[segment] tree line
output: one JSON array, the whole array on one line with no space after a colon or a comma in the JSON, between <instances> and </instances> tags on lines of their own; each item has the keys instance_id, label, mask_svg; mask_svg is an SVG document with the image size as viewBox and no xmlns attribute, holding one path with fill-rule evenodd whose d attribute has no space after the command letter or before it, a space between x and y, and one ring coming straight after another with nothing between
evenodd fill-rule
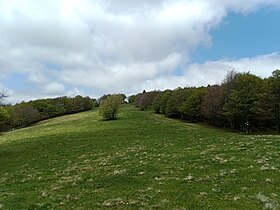
<instances>
[{"instance_id":1,"label":"tree line","mask_svg":"<svg viewBox=\"0 0 280 210\"><path fill-rule=\"evenodd\" d=\"M144 92L129 97L129 102L133 103L142 110L151 107L154 109L155 113L164 114L169 117L178 118L192 122L206 122L214 126L234 129L248 133L265 129L273 129L280 133L280 70L273 71L271 76L267 78L261 78L249 72L239 73L232 70L226 76L221 84L204 87L194 87L178 88L174 90Z\"/></svg>"},{"instance_id":2,"label":"tree line","mask_svg":"<svg viewBox=\"0 0 280 210\"><path fill-rule=\"evenodd\" d=\"M273 129L280 133L280 70L273 71L271 76L267 78L261 78L249 72L239 73L233 70L228 73L221 84L204 87L192 87L178 88L174 90L157 91L145 92L128 97L128 102L133 103L142 110L152 107L156 114L164 114L169 117L178 118L192 122L206 122L214 126L234 129L249 133L252 131L256 131L264 129ZM42 99L26 102L22 102L13 106L11 105L2 105L2 98L6 97L5 93L0 92L0 132L20 127L24 127L44 119L89 110L100 105L100 115L105 119L115 119L119 109L119 105L125 102L126 96L123 94L110 94L104 95L97 100L87 97L77 96L74 98L64 97L60 97L52 99Z\"/></svg>"},{"instance_id":3,"label":"tree line","mask_svg":"<svg viewBox=\"0 0 280 210\"><path fill-rule=\"evenodd\" d=\"M87 97L77 96L73 98L65 97L61 97L49 99L42 99L26 102L22 102L15 105L7 105L1 104L1 99L6 96L4 93L0 95L0 132L7 131L15 128L24 127L42 120L58 116L74 113L85 111L89 110L98 105L97 100Z\"/></svg>"}]
</instances>

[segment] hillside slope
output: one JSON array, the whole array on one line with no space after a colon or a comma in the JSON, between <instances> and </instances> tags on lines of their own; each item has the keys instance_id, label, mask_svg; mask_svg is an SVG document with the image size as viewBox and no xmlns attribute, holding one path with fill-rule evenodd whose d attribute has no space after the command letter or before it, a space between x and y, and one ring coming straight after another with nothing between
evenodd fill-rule
<instances>
[{"instance_id":1,"label":"hillside slope","mask_svg":"<svg viewBox=\"0 0 280 210\"><path fill-rule=\"evenodd\" d=\"M101 120L96 110L47 120L30 127L6 133L0 136L0 209L105 209L111 207L121 209L147 209L151 208L170 209L280 209L280 136L247 136L235 133L231 133L194 124L185 123L148 112L142 112L131 106L127 106L122 109L119 119L114 121L105 121Z\"/></svg>"}]
</instances>

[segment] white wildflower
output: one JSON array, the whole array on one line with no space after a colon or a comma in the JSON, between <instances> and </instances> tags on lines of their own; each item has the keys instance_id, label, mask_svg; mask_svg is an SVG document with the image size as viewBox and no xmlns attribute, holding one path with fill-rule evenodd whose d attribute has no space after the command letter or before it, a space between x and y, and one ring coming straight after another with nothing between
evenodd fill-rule
<instances>
[{"instance_id":1,"label":"white wildflower","mask_svg":"<svg viewBox=\"0 0 280 210\"><path fill-rule=\"evenodd\" d=\"M187 176L185 179L184 177L184 181L189 181L193 180L193 176L191 175Z\"/></svg>"},{"instance_id":2,"label":"white wildflower","mask_svg":"<svg viewBox=\"0 0 280 210\"><path fill-rule=\"evenodd\" d=\"M102 206L109 207L114 207L122 205L126 204L125 203L121 198L115 198L117 199L113 199L105 200L102 204Z\"/></svg>"},{"instance_id":3,"label":"white wildflower","mask_svg":"<svg viewBox=\"0 0 280 210\"><path fill-rule=\"evenodd\" d=\"M267 179L266 177L265 182L270 183L272 183L272 180L268 178Z\"/></svg>"},{"instance_id":4,"label":"white wildflower","mask_svg":"<svg viewBox=\"0 0 280 210\"><path fill-rule=\"evenodd\" d=\"M235 201L242 199L238 196L236 196L232 199Z\"/></svg>"},{"instance_id":5,"label":"white wildflower","mask_svg":"<svg viewBox=\"0 0 280 210\"><path fill-rule=\"evenodd\" d=\"M46 192L42 192L41 196L42 194L42 197L46 197L47 195L47 193Z\"/></svg>"}]
</instances>

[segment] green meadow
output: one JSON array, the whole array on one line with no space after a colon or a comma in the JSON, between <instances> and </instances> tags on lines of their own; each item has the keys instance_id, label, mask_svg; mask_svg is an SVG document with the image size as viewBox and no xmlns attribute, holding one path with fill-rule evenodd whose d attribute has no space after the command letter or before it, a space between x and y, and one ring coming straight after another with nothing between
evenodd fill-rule
<instances>
[{"instance_id":1,"label":"green meadow","mask_svg":"<svg viewBox=\"0 0 280 210\"><path fill-rule=\"evenodd\" d=\"M29 127L1 134L0 139L0 209L182 209L280 209L280 136L275 135L246 135L214 128L200 124L191 124L181 121L167 118L162 115L157 115L150 111L140 111L132 106L123 106L117 120L107 121L102 120L97 110L46 120Z\"/></svg>"}]
</instances>

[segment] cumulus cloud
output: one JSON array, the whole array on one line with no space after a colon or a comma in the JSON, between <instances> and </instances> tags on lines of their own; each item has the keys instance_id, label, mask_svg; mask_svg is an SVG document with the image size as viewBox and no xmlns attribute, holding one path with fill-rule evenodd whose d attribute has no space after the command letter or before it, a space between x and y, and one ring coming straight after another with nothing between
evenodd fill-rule
<instances>
[{"instance_id":1,"label":"cumulus cloud","mask_svg":"<svg viewBox=\"0 0 280 210\"><path fill-rule=\"evenodd\" d=\"M190 64L188 59L191 51L201 45L210 46L211 42L210 30L220 24L229 11L248 13L256 10L260 7L270 5L279 6L280 2L276 0L183 0L145 0L141 1L121 0L98 0L94 1L86 0L52 0L46 1L40 0L0 1L0 81L5 81L6 75L17 72L27 75L27 82L35 86L36 93L27 92L34 97L42 97L67 94L72 95L76 93L84 94L81 87L92 88L95 94L101 94L105 92L112 92L135 93L146 87L157 89L172 86L198 85L220 81L220 77L228 70L233 67L237 69L243 65L251 66L255 58L240 60L208 62L204 64ZM277 54L255 59L265 59L259 63L265 68L271 67L274 60L269 60ZM178 69L183 69L182 75L175 77L173 73ZM14 91L13 93L24 99L28 97ZM257 74L262 75L266 71L258 68ZM267 66L263 61L268 62Z\"/></svg>"},{"instance_id":2,"label":"cumulus cloud","mask_svg":"<svg viewBox=\"0 0 280 210\"><path fill-rule=\"evenodd\" d=\"M52 82L54 83L50 83L45 86L45 92L50 95L59 95L63 94L65 89L63 84L58 83L56 82Z\"/></svg>"},{"instance_id":3,"label":"cumulus cloud","mask_svg":"<svg viewBox=\"0 0 280 210\"><path fill-rule=\"evenodd\" d=\"M153 80L149 80L145 82L142 86L142 88L147 90L164 89L173 89L177 87L194 86L207 86L208 84L212 85L221 83L228 71L234 70L238 72L249 72L263 78L271 76L272 71L280 68L280 55L277 53L271 53L273 54L263 55L251 58L248 58L225 60L210 61L200 64L196 63L188 65L184 70L180 76L165 76L157 78Z\"/></svg>"}]
</instances>

